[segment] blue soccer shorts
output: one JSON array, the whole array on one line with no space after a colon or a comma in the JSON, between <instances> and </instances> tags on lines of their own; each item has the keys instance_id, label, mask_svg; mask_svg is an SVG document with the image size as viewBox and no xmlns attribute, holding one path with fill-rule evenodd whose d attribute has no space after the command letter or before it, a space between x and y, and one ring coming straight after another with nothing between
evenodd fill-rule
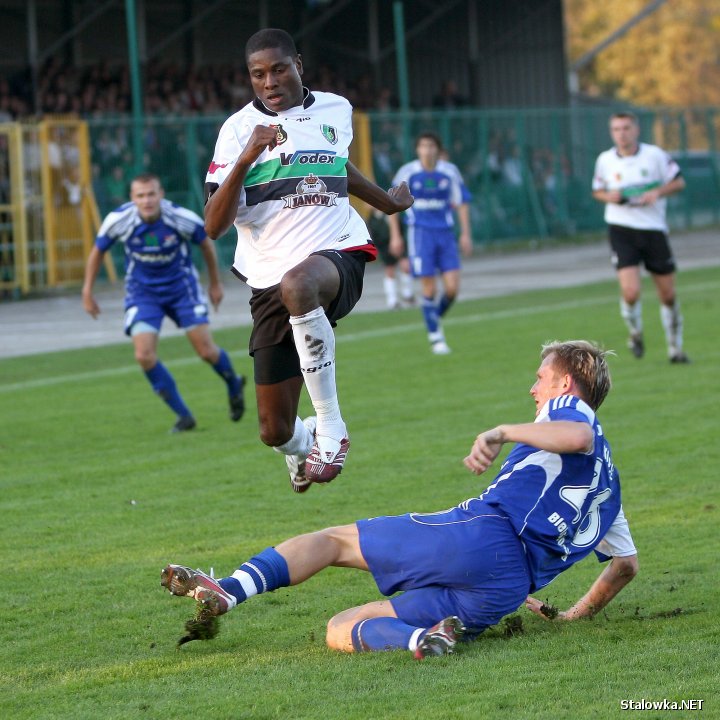
<instances>
[{"instance_id":1,"label":"blue soccer shorts","mask_svg":"<svg viewBox=\"0 0 720 720\"><path fill-rule=\"evenodd\" d=\"M159 333L165 316L169 317L179 328L189 329L194 326L209 323L208 305L206 296L199 282L195 278L187 277L182 282L159 289L144 287L128 288L125 300L125 333L131 336L133 326L139 323L152 327Z\"/></svg>"},{"instance_id":2,"label":"blue soccer shorts","mask_svg":"<svg viewBox=\"0 0 720 720\"><path fill-rule=\"evenodd\" d=\"M443 273L460 269L460 259L455 231L451 228L441 229L410 226L407 230L407 242L411 268L413 277L422 277L435 276L438 272Z\"/></svg>"},{"instance_id":3,"label":"blue soccer shorts","mask_svg":"<svg viewBox=\"0 0 720 720\"><path fill-rule=\"evenodd\" d=\"M428 627L451 615L457 615L473 634L479 633L519 607L529 594L530 582L524 550L508 519L495 513L494 509L471 501L446 511L429 514L411 513L399 516L386 516L357 521L361 551L382 595L389 596L402 591L390 600L399 619L415 627Z\"/></svg>"}]
</instances>

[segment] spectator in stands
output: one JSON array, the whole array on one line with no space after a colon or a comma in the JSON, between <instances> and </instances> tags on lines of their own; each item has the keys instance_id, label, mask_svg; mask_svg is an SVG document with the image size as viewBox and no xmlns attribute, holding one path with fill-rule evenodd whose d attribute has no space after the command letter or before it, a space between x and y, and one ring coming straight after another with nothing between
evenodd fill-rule
<instances>
[{"instance_id":1,"label":"spectator in stands","mask_svg":"<svg viewBox=\"0 0 720 720\"><path fill-rule=\"evenodd\" d=\"M450 109L463 107L468 105L467 99L460 93L456 82L451 79L446 79L441 87L440 92L433 98L433 107L437 108Z\"/></svg>"}]
</instances>

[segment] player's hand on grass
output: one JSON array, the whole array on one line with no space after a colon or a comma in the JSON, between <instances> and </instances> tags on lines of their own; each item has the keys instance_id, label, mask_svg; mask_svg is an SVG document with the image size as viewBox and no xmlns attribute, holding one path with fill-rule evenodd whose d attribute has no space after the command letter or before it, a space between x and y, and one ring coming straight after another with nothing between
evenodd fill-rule
<instances>
[{"instance_id":1,"label":"player's hand on grass","mask_svg":"<svg viewBox=\"0 0 720 720\"><path fill-rule=\"evenodd\" d=\"M534 597L528 596L525 601L525 607L532 612L545 620L568 620L566 612L558 611L554 606L546 604Z\"/></svg>"},{"instance_id":2,"label":"player's hand on grass","mask_svg":"<svg viewBox=\"0 0 720 720\"><path fill-rule=\"evenodd\" d=\"M492 464L500 452L504 442L502 432L499 427L479 434L474 442L469 455L464 460L465 466L472 472L478 475L486 471Z\"/></svg>"}]
</instances>

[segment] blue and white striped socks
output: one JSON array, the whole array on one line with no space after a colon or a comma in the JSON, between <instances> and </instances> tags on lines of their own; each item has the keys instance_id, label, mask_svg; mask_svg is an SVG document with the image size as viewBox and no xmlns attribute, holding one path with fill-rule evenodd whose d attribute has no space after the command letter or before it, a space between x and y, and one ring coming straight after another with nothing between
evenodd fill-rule
<instances>
[{"instance_id":1,"label":"blue and white striped socks","mask_svg":"<svg viewBox=\"0 0 720 720\"><path fill-rule=\"evenodd\" d=\"M235 597L238 603L245 601L249 597L290 585L289 571L286 560L273 548L269 547L243 564L230 576L218 580L219 585L227 592Z\"/></svg>"}]
</instances>

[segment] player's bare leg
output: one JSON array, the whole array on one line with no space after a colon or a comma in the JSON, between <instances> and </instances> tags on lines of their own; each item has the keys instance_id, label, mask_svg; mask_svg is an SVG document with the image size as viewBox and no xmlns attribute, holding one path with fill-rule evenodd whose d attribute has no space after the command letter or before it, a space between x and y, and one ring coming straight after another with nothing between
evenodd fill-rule
<instances>
[{"instance_id":1,"label":"player's bare leg","mask_svg":"<svg viewBox=\"0 0 720 720\"><path fill-rule=\"evenodd\" d=\"M135 325L131 331L131 335L134 348L135 359L143 370L154 391L170 408L177 416L176 424L170 429L172 433L182 432L195 429L196 423L189 409L185 404L179 392L172 374L167 369L159 360L157 355L158 341L158 336L157 332L144 331L140 325Z\"/></svg>"},{"instance_id":2,"label":"player's bare leg","mask_svg":"<svg viewBox=\"0 0 720 720\"><path fill-rule=\"evenodd\" d=\"M313 482L306 477L306 462L314 443L316 421L314 416L301 420L297 414L300 394L303 384L302 377L298 376L278 383L268 384L256 384L256 394L261 438L264 443L270 445L279 453L284 454L289 474L291 487L296 493L305 493Z\"/></svg>"},{"instance_id":3,"label":"player's bare leg","mask_svg":"<svg viewBox=\"0 0 720 720\"><path fill-rule=\"evenodd\" d=\"M186 335L198 356L212 367L219 376L225 381L228 393L229 413L231 420L235 422L241 419L245 411L244 394L244 386L245 378L236 374L229 357L226 352L214 343L208 323L201 323L186 330Z\"/></svg>"},{"instance_id":4,"label":"player's bare leg","mask_svg":"<svg viewBox=\"0 0 720 720\"><path fill-rule=\"evenodd\" d=\"M350 653L355 652L352 637L352 631L354 627L364 620L371 618L384 617L398 618L389 600L382 600L347 609L334 616L328 621L326 635L326 643L329 648L343 652Z\"/></svg>"}]
</instances>

